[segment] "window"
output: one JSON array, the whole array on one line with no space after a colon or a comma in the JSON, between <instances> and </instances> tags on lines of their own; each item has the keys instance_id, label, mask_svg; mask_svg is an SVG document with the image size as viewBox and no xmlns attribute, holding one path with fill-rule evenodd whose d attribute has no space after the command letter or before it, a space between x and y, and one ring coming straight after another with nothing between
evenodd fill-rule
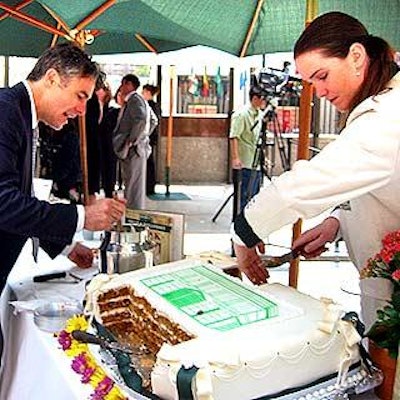
<instances>
[{"instance_id":1,"label":"window","mask_svg":"<svg viewBox=\"0 0 400 400\"><path fill-rule=\"evenodd\" d=\"M219 67L215 75L207 75L206 72L202 75L192 73L188 75L178 75L177 80L177 114L227 114L229 111L229 99L230 93L229 76L222 76Z\"/></svg>"}]
</instances>

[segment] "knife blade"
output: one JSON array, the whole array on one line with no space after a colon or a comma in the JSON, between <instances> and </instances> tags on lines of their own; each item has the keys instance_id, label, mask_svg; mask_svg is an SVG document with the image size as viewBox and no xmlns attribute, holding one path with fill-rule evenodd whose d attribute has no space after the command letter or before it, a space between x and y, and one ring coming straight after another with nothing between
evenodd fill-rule
<instances>
[{"instance_id":1,"label":"knife blade","mask_svg":"<svg viewBox=\"0 0 400 400\"><path fill-rule=\"evenodd\" d=\"M291 251L287 253L280 256L260 255L260 257L264 264L266 268L276 268L296 258L300 255L300 251L298 250L291 250Z\"/></svg>"}]
</instances>

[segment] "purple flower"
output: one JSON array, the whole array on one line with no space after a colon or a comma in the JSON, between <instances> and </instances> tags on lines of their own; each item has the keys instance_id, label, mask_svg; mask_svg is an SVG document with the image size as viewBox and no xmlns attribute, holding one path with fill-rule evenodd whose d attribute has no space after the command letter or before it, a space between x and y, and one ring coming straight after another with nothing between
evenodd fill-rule
<instances>
[{"instance_id":1,"label":"purple flower","mask_svg":"<svg viewBox=\"0 0 400 400\"><path fill-rule=\"evenodd\" d=\"M62 347L63 351L64 351L68 350L71 346L72 342L72 339L70 334L64 330L60 332L58 336L58 341L59 343Z\"/></svg>"},{"instance_id":2,"label":"purple flower","mask_svg":"<svg viewBox=\"0 0 400 400\"><path fill-rule=\"evenodd\" d=\"M112 390L114 383L109 377L105 377L102 381L100 381L93 394L92 395L91 399L96 400L101 400Z\"/></svg>"},{"instance_id":3,"label":"purple flower","mask_svg":"<svg viewBox=\"0 0 400 400\"><path fill-rule=\"evenodd\" d=\"M87 361L83 353L81 353L73 359L71 366L74 371L79 374L84 375L86 370L88 369L88 366Z\"/></svg>"},{"instance_id":4,"label":"purple flower","mask_svg":"<svg viewBox=\"0 0 400 400\"><path fill-rule=\"evenodd\" d=\"M92 377L95 372L95 368L89 367L88 367L83 371L82 375L81 382L86 384L90 382L90 378Z\"/></svg>"}]
</instances>

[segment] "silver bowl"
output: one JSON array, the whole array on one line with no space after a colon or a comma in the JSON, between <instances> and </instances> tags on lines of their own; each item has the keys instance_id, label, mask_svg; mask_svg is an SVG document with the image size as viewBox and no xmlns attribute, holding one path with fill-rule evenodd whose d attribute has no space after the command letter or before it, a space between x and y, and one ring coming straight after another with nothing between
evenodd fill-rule
<instances>
[{"instance_id":1,"label":"silver bowl","mask_svg":"<svg viewBox=\"0 0 400 400\"><path fill-rule=\"evenodd\" d=\"M44 331L53 333L61 331L65 327L66 321L72 317L72 316L82 314L83 310L82 306L77 302L52 302L47 304L39 306L34 311L34 322L38 328Z\"/></svg>"}]
</instances>

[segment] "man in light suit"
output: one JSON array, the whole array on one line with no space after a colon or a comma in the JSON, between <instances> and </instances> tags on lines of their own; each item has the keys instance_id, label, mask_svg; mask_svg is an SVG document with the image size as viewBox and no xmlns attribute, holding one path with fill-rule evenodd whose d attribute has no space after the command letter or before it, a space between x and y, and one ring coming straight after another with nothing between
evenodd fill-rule
<instances>
[{"instance_id":1,"label":"man in light suit","mask_svg":"<svg viewBox=\"0 0 400 400\"><path fill-rule=\"evenodd\" d=\"M118 119L113 136L113 145L115 153L120 160L122 171L122 178L125 185L125 197L127 201L127 207L131 209L142 209L145 207L146 189L146 176L147 160L151 153L151 147L149 143L149 136L158 123L156 116L145 99L139 94L136 91L141 84L137 76L133 74L129 74L123 77L120 88L121 95L124 99L125 103L121 110L121 114Z\"/></svg>"},{"instance_id":2,"label":"man in light suit","mask_svg":"<svg viewBox=\"0 0 400 400\"><path fill-rule=\"evenodd\" d=\"M4 287L7 277L27 239L32 236L39 239L41 247L53 258L62 252L81 267L91 266L92 260L91 251L82 245L72 243L74 234L83 228L94 231L109 229L114 222L120 219L125 209L125 202L109 199L100 200L90 206L62 204L50 204L34 197L32 191L33 157L35 146L34 137L38 122L41 121L57 130L67 123L68 119L84 114L87 100L91 97L99 71L97 66L83 51L73 44L61 44L45 51L38 61L26 80L10 88L0 90L0 236L1 250L0 273L0 292Z\"/></svg>"}]
</instances>

